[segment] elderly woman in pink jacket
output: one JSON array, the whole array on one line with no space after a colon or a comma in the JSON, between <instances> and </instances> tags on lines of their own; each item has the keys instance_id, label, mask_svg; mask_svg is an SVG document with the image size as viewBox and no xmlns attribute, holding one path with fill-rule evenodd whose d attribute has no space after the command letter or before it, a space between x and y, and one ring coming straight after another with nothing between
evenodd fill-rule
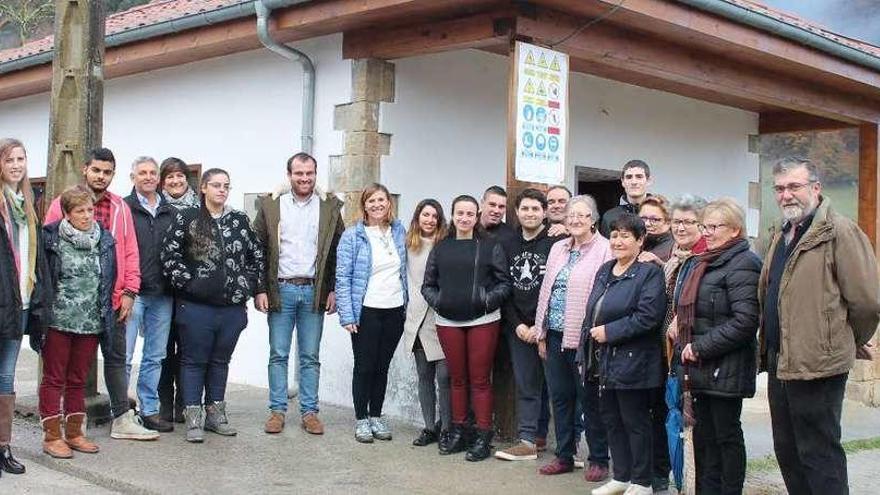
<instances>
[{"instance_id":1,"label":"elderly woman in pink jacket","mask_svg":"<svg viewBox=\"0 0 880 495\"><path fill-rule=\"evenodd\" d=\"M540 473L550 475L573 471L576 444L575 421L576 401L580 401L584 414L585 430L589 451L589 465L584 478L593 483L607 478L609 461L607 436L598 413L598 383L590 378L584 383L575 360L586 309L586 302L591 292L596 273L602 264L611 259L609 241L597 232L598 213L595 201L591 196L583 195L571 198L566 207L566 226L571 236L554 244L549 255L538 301L534 334L538 342L539 353L545 361L545 372L554 412L556 439L556 459L540 469Z\"/></svg>"}]
</instances>

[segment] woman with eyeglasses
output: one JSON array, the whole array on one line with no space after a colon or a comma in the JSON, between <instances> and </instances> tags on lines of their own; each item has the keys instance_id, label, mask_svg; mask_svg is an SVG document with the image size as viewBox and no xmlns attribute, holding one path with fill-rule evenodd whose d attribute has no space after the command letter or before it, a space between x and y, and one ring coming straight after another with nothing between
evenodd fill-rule
<instances>
[{"instance_id":1,"label":"woman with eyeglasses","mask_svg":"<svg viewBox=\"0 0 880 495\"><path fill-rule=\"evenodd\" d=\"M166 276L177 291L174 322L179 332L181 351L181 379L187 442L202 443L205 429L223 436L233 436L238 433L228 422L225 397L229 364L240 334L247 325L247 300L266 292L263 248L250 226L248 217L242 212L231 208L227 203L231 187L228 172L214 167L205 172L201 179L201 207L179 210L164 240L165 247L160 254ZM204 420L202 406L204 397Z\"/></svg>"},{"instance_id":2,"label":"woman with eyeglasses","mask_svg":"<svg viewBox=\"0 0 880 495\"><path fill-rule=\"evenodd\" d=\"M646 198L639 206L639 216L645 224L647 232L643 249L639 259L643 262L653 261L661 265L669 260L674 246L674 240L671 232L669 203L665 197L660 195L653 195Z\"/></svg>"},{"instance_id":3,"label":"woman with eyeglasses","mask_svg":"<svg viewBox=\"0 0 880 495\"><path fill-rule=\"evenodd\" d=\"M745 478L746 454L740 418L743 398L754 397L756 384L756 336L759 323L758 283L762 262L750 249L746 235L743 209L732 199L719 199L708 204L703 211L702 228L708 250L693 257L691 266L677 289L677 330L676 349L689 376L696 422L693 429L697 493L740 494Z\"/></svg>"},{"instance_id":4,"label":"woman with eyeglasses","mask_svg":"<svg viewBox=\"0 0 880 495\"><path fill-rule=\"evenodd\" d=\"M597 230L598 212L594 199L587 195L571 197L566 206L565 221L570 237L556 242L551 248L546 265L546 271L539 294L534 330L538 340L538 353L545 361L545 374L554 411L556 442L555 460L540 469L540 473L549 475L573 471L577 439L574 431L576 404L579 400L585 417L585 430L589 451L589 465L585 472L586 481L594 482L607 478L609 465L607 436L599 415L598 381L595 367L586 374L586 383L578 369L576 357L586 310L584 302L592 291L596 273L603 264L611 259L609 243Z\"/></svg>"}]
</instances>

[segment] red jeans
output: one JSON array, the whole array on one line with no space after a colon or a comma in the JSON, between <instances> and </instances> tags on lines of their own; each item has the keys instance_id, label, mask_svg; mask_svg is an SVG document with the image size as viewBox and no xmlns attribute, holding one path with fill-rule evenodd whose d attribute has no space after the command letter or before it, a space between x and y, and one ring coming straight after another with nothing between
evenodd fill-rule
<instances>
[{"instance_id":1,"label":"red jeans","mask_svg":"<svg viewBox=\"0 0 880 495\"><path fill-rule=\"evenodd\" d=\"M500 322L469 327L452 327L437 325L438 336L446 358L450 377L451 391L452 422L459 425L464 424L467 419L469 391L477 427L484 430L492 429L493 419L493 392L491 384L491 376L496 348L500 330Z\"/></svg>"},{"instance_id":2,"label":"red jeans","mask_svg":"<svg viewBox=\"0 0 880 495\"><path fill-rule=\"evenodd\" d=\"M41 418L45 418L58 415L85 412L85 386L92 360L96 354L99 340L97 335L83 335L60 331L49 328L41 354L42 360L42 378L39 388L39 410ZM63 412L61 407L62 396L64 403Z\"/></svg>"}]
</instances>

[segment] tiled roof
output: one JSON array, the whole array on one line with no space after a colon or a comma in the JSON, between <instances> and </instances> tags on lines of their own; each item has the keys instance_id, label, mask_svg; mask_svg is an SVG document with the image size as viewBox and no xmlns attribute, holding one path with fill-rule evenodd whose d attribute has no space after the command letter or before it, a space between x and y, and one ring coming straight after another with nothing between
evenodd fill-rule
<instances>
[{"instance_id":1,"label":"tiled roof","mask_svg":"<svg viewBox=\"0 0 880 495\"><path fill-rule=\"evenodd\" d=\"M110 35L141 27L179 18L195 13L212 11L220 8L245 2L241 0L155 0L150 3L108 16L106 23L106 34ZM850 47L880 58L880 47L841 35L796 15L771 8L756 0L725 0L755 12L760 13ZM25 46L0 51L0 64L35 54L51 50L53 45L53 36L47 37L29 42Z\"/></svg>"},{"instance_id":2,"label":"tiled roof","mask_svg":"<svg viewBox=\"0 0 880 495\"><path fill-rule=\"evenodd\" d=\"M855 39L838 34L814 21L807 20L797 15L777 9L771 8L757 0L724 0L747 9L767 16L826 38L838 43L867 53L876 57L880 57L880 47L874 45L861 40Z\"/></svg>"},{"instance_id":3,"label":"tiled roof","mask_svg":"<svg viewBox=\"0 0 880 495\"><path fill-rule=\"evenodd\" d=\"M153 0L152 2L121 12L108 16L105 25L106 35L114 34L137 28L183 17L196 13L216 10L220 8L245 2L238 0ZM51 50L53 46L53 35L40 39L31 41L20 47L0 51L0 63L11 61L31 55Z\"/></svg>"}]
</instances>

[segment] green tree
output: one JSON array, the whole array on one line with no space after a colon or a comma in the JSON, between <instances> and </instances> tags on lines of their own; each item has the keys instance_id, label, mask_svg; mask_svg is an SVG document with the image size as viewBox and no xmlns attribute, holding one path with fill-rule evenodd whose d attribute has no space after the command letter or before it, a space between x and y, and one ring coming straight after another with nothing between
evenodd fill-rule
<instances>
[{"instance_id":1,"label":"green tree","mask_svg":"<svg viewBox=\"0 0 880 495\"><path fill-rule=\"evenodd\" d=\"M0 25L8 23L14 26L18 34L20 44L24 44L40 25L51 20L54 12L54 0L6 0L0 4Z\"/></svg>"}]
</instances>

